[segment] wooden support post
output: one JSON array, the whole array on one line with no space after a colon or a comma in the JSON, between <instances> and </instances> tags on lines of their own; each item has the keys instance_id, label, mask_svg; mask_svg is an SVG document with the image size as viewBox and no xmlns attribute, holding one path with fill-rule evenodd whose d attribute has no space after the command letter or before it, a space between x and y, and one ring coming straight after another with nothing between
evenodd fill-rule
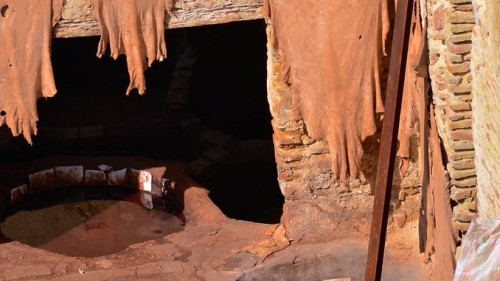
<instances>
[{"instance_id":1,"label":"wooden support post","mask_svg":"<svg viewBox=\"0 0 500 281\"><path fill-rule=\"evenodd\" d=\"M365 281L373 281L380 280L382 271L386 234L394 168L395 161L401 104L404 83L412 10L414 5L413 0L399 0L397 6L396 17L394 25L393 41L392 45L384 116L377 170L377 174L369 243L368 254L365 276Z\"/></svg>"},{"instance_id":2,"label":"wooden support post","mask_svg":"<svg viewBox=\"0 0 500 281\"><path fill-rule=\"evenodd\" d=\"M223 0L175 0L173 8L166 20L165 27L169 29L219 24L239 21L260 19L263 17L261 12L262 4L262 0L233 0L229 1ZM53 37L59 38L96 36L100 34L98 25L92 14L92 9L90 0L65 0L62 13L62 17L53 30Z\"/></svg>"}]
</instances>

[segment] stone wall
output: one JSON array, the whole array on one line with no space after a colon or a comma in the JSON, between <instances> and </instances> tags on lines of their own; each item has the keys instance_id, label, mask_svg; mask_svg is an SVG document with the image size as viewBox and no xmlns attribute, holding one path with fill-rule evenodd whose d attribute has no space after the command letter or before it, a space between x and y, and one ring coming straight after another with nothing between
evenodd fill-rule
<instances>
[{"instance_id":1,"label":"stone wall","mask_svg":"<svg viewBox=\"0 0 500 281\"><path fill-rule=\"evenodd\" d=\"M330 168L331 163L328 154L328 148L326 143L312 140L306 135L304 121L291 118L291 90L282 79L281 65L282 61L278 51L274 49L268 39L268 98L273 119L272 124L274 132L273 138L278 172L278 179L281 191L285 198L284 212L281 220L291 237L295 239L314 234L308 233L312 226L319 231L314 231L315 239L323 235L330 236L340 222L330 215L337 213L341 206L328 206L328 196L349 191L336 183L335 178ZM272 27L267 28L269 38ZM326 206L321 206L323 202Z\"/></svg>"},{"instance_id":2,"label":"stone wall","mask_svg":"<svg viewBox=\"0 0 500 281\"><path fill-rule=\"evenodd\" d=\"M500 72L500 2L496 0L473 0L476 18L476 27L474 28L471 67L474 78L472 85L473 93L473 101L472 105L474 113L473 124L474 145L476 153L477 179L477 199L479 216L494 219L500 218L500 180L498 176L500 172L500 136L498 131L500 127L500 80L498 76Z\"/></svg>"},{"instance_id":3,"label":"stone wall","mask_svg":"<svg viewBox=\"0 0 500 281\"><path fill-rule=\"evenodd\" d=\"M475 155L472 132L471 86L472 76L470 69L471 53L471 37L474 24L474 16L471 0L427 0L428 26L428 41L430 60L430 74L437 125L446 156L445 160L451 183L449 190L451 196L453 209L453 219L452 223L455 230L455 236L459 238L466 232L470 222L475 215L476 209L476 171L474 161Z\"/></svg>"}]
</instances>

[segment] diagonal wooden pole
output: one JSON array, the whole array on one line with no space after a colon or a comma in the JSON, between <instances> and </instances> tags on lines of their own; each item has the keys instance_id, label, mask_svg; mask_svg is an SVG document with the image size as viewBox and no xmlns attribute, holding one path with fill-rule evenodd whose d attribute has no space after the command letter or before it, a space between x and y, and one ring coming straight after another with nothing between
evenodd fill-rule
<instances>
[{"instance_id":1,"label":"diagonal wooden pole","mask_svg":"<svg viewBox=\"0 0 500 281\"><path fill-rule=\"evenodd\" d=\"M382 268L384 253L389 209L396 152L400 113L405 74L409 38L413 5L414 0L399 0L397 5L392 44L386 97L385 102L385 109L377 170L377 174L369 242L367 262L365 274L365 281L377 281L381 279Z\"/></svg>"}]
</instances>

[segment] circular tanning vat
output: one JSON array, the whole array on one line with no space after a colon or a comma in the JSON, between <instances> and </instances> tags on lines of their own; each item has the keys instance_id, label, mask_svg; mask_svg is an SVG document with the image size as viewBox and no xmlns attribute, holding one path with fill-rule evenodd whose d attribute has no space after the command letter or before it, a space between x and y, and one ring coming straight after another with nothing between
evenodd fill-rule
<instances>
[{"instance_id":1,"label":"circular tanning vat","mask_svg":"<svg viewBox=\"0 0 500 281\"><path fill-rule=\"evenodd\" d=\"M83 165L55 166L27 174L27 183L18 185L10 190L10 201L2 210L1 232L4 240L15 240L30 246L69 256L82 257L94 257L112 254L122 251L131 245L150 240L160 239L169 234L183 230L185 222L182 204L174 198L169 179L159 176L160 167L148 169L122 168L116 169L108 165Z\"/></svg>"}]
</instances>

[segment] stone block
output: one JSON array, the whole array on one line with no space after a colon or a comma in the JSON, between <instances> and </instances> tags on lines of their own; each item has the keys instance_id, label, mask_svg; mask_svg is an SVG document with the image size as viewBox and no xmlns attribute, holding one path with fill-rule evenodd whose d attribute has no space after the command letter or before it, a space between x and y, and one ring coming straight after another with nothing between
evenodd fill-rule
<instances>
[{"instance_id":1,"label":"stone block","mask_svg":"<svg viewBox=\"0 0 500 281\"><path fill-rule=\"evenodd\" d=\"M35 192L47 190L53 188L56 184L55 176L55 172L53 168L49 169L30 174L28 177L29 179L29 184L30 192Z\"/></svg>"},{"instance_id":2,"label":"stone block","mask_svg":"<svg viewBox=\"0 0 500 281\"><path fill-rule=\"evenodd\" d=\"M445 73L446 81L447 81L449 85L459 85L463 80L463 75L459 74L460 75L456 75L452 73L448 72ZM463 56L461 55L456 55L459 56ZM454 54L452 53L451 53L449 54ZM447 57L449 57L448 55Z\"/></svg>"},{"instance_id":3,"label":"stone block","mask_svg":"<svg viewBox=\"0 0 500 281\"><path fill-rule=\"evenodd\" d=\"M123 169L111 171L108 174L107 181L108 185L128 185L127 170L126 168Z\"/></svg>"},{"instance_id":4,"label":"stone block","mask_svg":"<svg viewBox=\"0 0 500 281\"><path fill-rule=\"evenodd\" d=\"M462 55L455 54L450 52L446 55L447 60L452 63L456 64L457 63L461 63L465 60L464 59ZM457 82L456 84L458 84Z\"/></svg>"},{"instance_id":5,"label":"stone block","mask_svg":"<svg viewBox=\"0 0 500 281\"><path fill-rule=\"evenodd\" d=\"M13 204L18 202L24 198L27 195L28 191L28 187L26 184L22 184L24 185L21 185L12 189L10 193L11 193L11 203Z\"/></svg>"},{"instance_id":6,"label":"stone block","mask_svg":"<svg viewBox=\"0 0 500 281\"><path fill-rule=\"evenodd\" d=\"M472 101L472 95L469 91L469 93L453 93L453 99L454 99L458 100L462 102L466 102L468 103Z\"/></svg>"},{"instance_id":7,"label":"stone block","mask_svg":"<svg viewBox=\"0 0 500 281\"><path fill-rule=\"evenodd\" d=\"M152 191L152 177L151 173L148 172L143 170L130 169L129 172L129 183L131 186L143 191L150 192Z\"/></svg>"},{"instance_id":8,"label":"stone block","mask_svg":"<svg viewBox=\"0 0 500 281\"><path fill-rule=\"evenodd\" d=\"M135 275L136 273L134 268L125 268L121 269L115 268L116 269L112 269L113 275L114 278L120 278L131 279L135 278ZM116 280L115 279L111 279L114 280Z\"/></svg>"},{"instance_id":9,"label":"stone block","mask_svg":"<svg viewBox=\"0 0 500 281\"><path fill-rule=\"evenodd\" d=\"M293 147L302 146L303 144L302 137L301 139L302 133L299 131L289 131L285 132L280 130L278 130L274 132L273 138L275 145L281 148Z\"/></svg>"},{"instance_id":10,"label":"stone block","mask_svg":"<svg viewBox=\"0 0 500 281\"><path fill-rule=\"evenodd\" d=\"M100 170L86 170L85 173L85 178L84 183L87 185L103 185L107 183L106 178L106 174L104 171Z\"/></svg>"},{"instance_id":11,"label":"stone block","mask_svg":"<svg viewBox=\"0 0 500 281\"><path fill-rule=\"evenodd\" d=\"M38 265L21 265L12 267L4 273L5 280L16 280L24 278L28 278L32 279L34 278L52 275L52 272L49 266L44 264Z\"/></svg>"},{"instance_id":12,"label":"stone block","mask_svg":"<svg viewBox=\"0 0 500 281\"><path fill-rule=\"evenodd\" d=\"M446 41L446 45L449 51L452 52L456 54L463 54L468 53L471 51L472 47L472 43L454 43L450 41Z\"/></svg>"},{"instance_id":13,"label":"stone block","mask_svg":"<svg viewBox=\"0 0 500 281\"><path fill-rule=\"evenodd\" d=\"M473 5L471 4L464 4L462 5L456 5L455 4L454 9L458 11L462 11L473 12Z\"/></svg>"},{"instance_id":14,"label":"stone block","mask_svg":"<svg viewBox=\"0 0 500 281\"><path fill-rule=\"evenodd\" d=\"M472 112L470 111L459 111L447 110L447 117L448 117L450 121L457 121L467 119L471 119L472 117Z\"/></svg>"},{"instance_id":15,"label":"stone block","mask_svg":"<svg viewBox=\"0 0 500 281\"><path fill-rule=\"evenodd\" d=\"M289 149L277 148L276 151L275 156L276 160L285 163L290 163L299 161L303 159L302 151L299 149Z\"/></svg>"},{"instance_id":16,"label":"stone block","mask_svg":"<svg viewBox=\"0 0 500 281\"><path fill-rule=\"evenodd\" d=\"M471 2L471 0L447 0L451 3L457 5L466 4L470 4Z\"/></svg>"},{"instance_id":17,"label":"stone block","mask_svg":"<svg viewBox=\"0 0 500 281\"><path fill-rule=\"evenodd\" d=\"M475 187L477 183L477 179L476 176L471 177L462 179L451 179L451 184L455 185L455 186L463 188L468 187Z\"/></svg>"},{"instance_id":18,"label":"stone block","mask_svg":"<svg viewBox=\"0 0 500 281\"><path fill-rule=\"evenodd\" d=\"M472 130L470 129L463 129L459 130L455 130L451 131L450 136L452 140L457 141L473 141L473 137Z\"/></svg>"},{"instance_id":19,"label":"stone block","mask_svg":"<svg viewBox=\"0 0 500 281\"><path fill-rule=\"evenodd\" d=\"M475 197L476 193L476 189L475 187L465 188L460 188L452 185L451 190L450 198L455 201L460 201L469 198Z\"/></svg>"},{"instance_id":20,"label":"stone block","mask_svg":"<svg viewBox=\"0 0 500 281\"><path fill-rule=\"evenodd\" d=\"M469 111L471 110L471 106L470 103L458 102L452 102L448 103L448 106L451 110L456 111Z\"/></svg>"},{"instance_id":21,"label":"stone block","mask_svg":"<svg viewBox=\"0 0 500 281\"><path fill-rule=\"evenodd\" d=\"M457 34L453 33L449 36L448 40L451 42L456 43L467 43L471 42L471 40L472 34L469 32L465 33L463 33Z\"/></svg>"},{"instance_id":22,"label":"stone block","mask_svg":"<svg viewBox=\"0 0 500 281\"><path fill-rule=\"evenodd\" d=\"M472 88L471 89L471 84L465 81L462 82L462 83L455 85L449 87L449 90L455 94L463 94L467 93L467 94L471 92ZM463 65L469 65L469 62L464 62Z\"/></svg>"},{"instance_id":23,"label":"stone block","mask_svg":"<svg viewBox=\"0 0 500 281\"><path fill-rule=\"evenodd\" d=\"M80 137L81 139L85 139L98 138L103 136L104 134L104 126L102 125L97 125L99 126L94 126L82 127L78 130L80 130Z\"/></svg>"},{"instance_id":24,"label":"stone block","mask_svg":"<svg viewBox=\"0 0 500 281\"><path fill-rule=\"evenodd\" d=\"M433 65L439 60L440 56L439 54L430 54L429 58L430 60L430 65Z\"/></svg>"},{"instance_id":25,"label":"stone block","mask_svg":"<svg viewBox=\"0 0 500 281\"><path fill-rule=\"evenodd\" d=\"M456 179L462 179L474 176L476 175L476 170L474 169L460 170L454 169L448 162L447 167L451 178Z\"/></svg>"},{"instance_id":26,"label":"stone block","mask_svg":"<svg viewBox=\"0 0 500 281\"><path fill-rule=\"evenodd\" d=\"M462 204L456 205L458 206L453 207L453 217L457 220L461 222L468 222L472 221L473 218L476 217L476 213L475 212L468 209L466 205Z\"/></svg>"},{"instance_id":27,"label":"stone block","mask_svg":"<svg viewBox=\"0 0 500 281\"><path fill-rule=\"evenodd\" d=\"M141 205L144 207L148 209L154 209L153 199L151 194L143 192L142 192L140 196Z\"/></svg>"},{"instance_id":28,"label":"stone block","mask_svg":"<svg viewBox=\"0 0 500 281\"><path fill-rule=\"evenodd\" d=\"M393 221L396 225L397 227L402 228L405 224L407 217L405 212L399 209L394 213L392 215Z\"/></svg>"},{"instance_id":29,"label":"stone block","mask_svg":"<svg viewBox=\"0 0 500 281\"><path fill-rule=\"evenodd\" d=\"M474 145L472 141L458 141L454 142L449 145L451 149L455 150L456 151L473 150L474 150Z\"/></svg>"},{"instance_id":30,"label":"stone block","mask_svg":"<svg viewBox=\"0 0 500 281\"><path fill-rule=\"evenodd\" d=\"M454 161L462 159L473 159L475 156L475 152L474 150L470 150L468 151L449 151L448 154L448 159L450 159L450 161L454 160Z\"/></svg>"},{"instance_id":31,"label":"stone block","mask_svg":"<svg viewBox=\"0 0 500 281\"><path fill-rule=\"evenodd\" d=\"M468 33L472 31L475 25L475 24L466 23L464 24L452 24L448 25L448 29L451 33L455 34Z\"/></svg>"},{"instance_id":32,"label":"stone block","mask_svg":"<svg viewBox=\"0 0 500 281\"><path fill-rule=\"evenodd\" d=\"M278 179L281 181L292 181L299 178L301 174L288 167L280 167L279 165L278 170Z\"/></svg>"},{"instance_id":33,"label":"stone block","mask_svg":"<svg viewBox=\"0 0 500 281\"><path fill-rule=\"evenodd\" d=\"M147 264L139 266L136 269L136 273L137 277L143 277L151 275L156 275L161 274L162 269L159 264L155 263L149 263L151 264Z\"/></svg>"},{"instance_id":34,"label":"stone block","mask_svg":"<svg viewBox=\"0 0 500 281\"><path fill-rule=\"evenodd\" d=\"M279 185L281 192L286 200L293 200L300 199L302 193L302 195L303 195L305 191L304 190L305 188L303 183L296 181L285 181L279 180Z\"/></svg>"},{"instance_id":35,"label":"stone block","mask_svg":"<svg viewBox=\"0 0 500 281\"><path fill-rule=\"evenodd\" d=\"M447 9L449 10L446 10L447 17L447 21L450 23L455 24L462 24L464 23L475 24L475 20L474 15L472 12L467 11L463 11L451 9Z\"/></svg>"},{"instance_id":36,"label":"stone block","mask_svg":"<svg viewBox=\"0 0 500 281\"><path fill-rule=\"evenodd\" d=\"M472 124L472 120L470 119L463 119L465 120L453 121L449 123L449 128L453 130L458 129L466 129L471 128Z\"/></svg>"},{"instance_id":37,"label":"stone block","mask_svg":"<svg viewBox=\"0 0 500 281\"><path fill-rule=\"evenodd\" d=\"M59 185L64 185L62 186L71 185L78 185L83 183L84 179L84 170L83 166L57 166L56 168L55 166L56 184Z\"/></svg>"},{"instance_id":38,"label":"stone block","mask_svg":"<svg viewBox=\"0 0 500 281\"><path fill-rule=\"evenodd\" d=\"M440 80L442 81L436 81L436 83L438 90L444 90L448 88L449 84L448 82L444 81Z\"/></svg>"},{"instance_id":39,"label":"stone block","mask_svg":"<svg viewBox=\"0 0 500 281\"><path fill-rule=\"evenodd\" d=\"M313 191L325 189L329 189L335 187L337 184L333 172L329 173L315 173L315 172L303 177L306 184L306 189Z\"/></svg>"},{"instance_id":40,"label":"stone block","mask_svg":"<svg viewBox=\"0 0 500 281\"><path fill-rule=\"evenodd\" d=\"M461 222L455 219L453 219L452 222L452 228L459 231L467 231L469 227L470 223L466 222Z\"/></svg>"},{"instance_id":41,"label":"stone block","mask_svg":"<svg viewBox=\"0 0 500 281\"><path fill-rule=\"evenodd\" d=\"M464 62L456 64L454 63L447 63L446 66L447 70L451 73L456 74L465 73L470 71L470 63L465 61Z\"/></svg>"},{"instance_id":42,"label":"stone block","mask_svg":"<svg viewBox=\"0 0 500 281\"><path fill-rule=\"evenodd\" d=\"M470 169L474 169L475 165L475 163L474 159L462 159L458 160L451 160L449 163L453 168L459 170Z\"/></svg>"},{"instance_id":43,"label":"stone block","mask_svg":"<svg viewBox=\"0 0 500 281\"><path fill-rule=\"evenodd\" d=\"M323 154L327 154L330 152L327 144L319 141L316 142L309 146L307 148L310 153L314 155Z\"/></svg>"},{"instance_id":44,"label":"stone block","mask_svg":"<svg viewBox=\"0 0 500 281\"><path fill-rule=\"evenodd\" d=\"M433 26L435 30L442 30L444 27L444 20L445 22L444 15L445 15L444 10L444 5L439 5L434 11L432 19L432 26Z\"/></svg>"},{"instance_id":45,"label":"stone block","mask_svg":"<svg viewBox=\"0 0 500 281\"><path fill-rule=\"evenodd\" d=\"M184 271L183 267L182 262L178 261L160 261L159 264L161 268L163 274L172 273L182 272Z\"/></svg>"}]
</instances>

